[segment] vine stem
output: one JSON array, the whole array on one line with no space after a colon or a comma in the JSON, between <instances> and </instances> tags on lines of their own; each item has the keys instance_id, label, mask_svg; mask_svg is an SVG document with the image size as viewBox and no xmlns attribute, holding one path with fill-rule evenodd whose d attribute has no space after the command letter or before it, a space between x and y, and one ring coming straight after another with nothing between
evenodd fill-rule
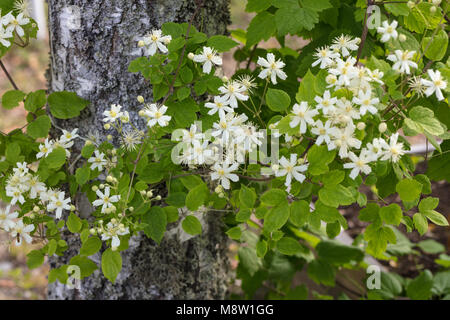
<instances>
[{"instance_id":1,"label":"vine stem","mask_svg":"<svg viewBox=\"0 0 450 320\"><path fill-rule=\"evenodd\" d=\"M18 86L16 84L9 73L1 60L0 61L0 65L3 71L7 77L14 88L15 90L19 90Z\"/></svg>"},{"instance_id":2,"label":"vine stem","mask_svg":"<svg viewBox=\"0 0 450 320\"><path fill-rule=\"evenodd\" d=\"M355 64L356 65L357 65L361 57L362 52L365 42L367 38L368 30L368 26L367 22L371 15L371 10L369 10L370 8L374 3L374 1L372 0L367 0L367 8L365 12L364 22L364 26L363 31L361 37L361 41L358 49L357 58Z\"/></svg>"}]
</instances>

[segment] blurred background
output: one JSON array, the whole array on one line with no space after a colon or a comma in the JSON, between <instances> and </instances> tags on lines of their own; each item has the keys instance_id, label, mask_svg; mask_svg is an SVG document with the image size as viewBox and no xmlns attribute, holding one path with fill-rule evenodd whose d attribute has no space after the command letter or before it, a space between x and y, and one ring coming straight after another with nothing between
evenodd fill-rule
<instances>
[{"instance_id":1,"label":"blurred background","mask_svg":"<svg viewBox=\"0 0 450 320\"><path fill-rule=\"evenodd\" d=\"M45 263L42 267L32 270L28 269L26 263L26 254L33 248L29 244L18 247L7 245L8 235L0 230L0 299L46 299L47 276L49 268ZM15 47L1 60L22 91L28 92L46 88L45 73L49 64L49 57L48 34L46 23L47 16L45 0L32 0L33 8L32 16L37 21L40 28L37 40L33 40L26 49ZM417 275L418 271L426 268L436 272L438 266L432 262L439 256L435 253L429 253L422 250L421 254L408 254L397 261L383 262L384 267L395 272L408 277ZM8 132L15 128L23 126L26 122L24 109L19 107L12 110L6 110L0 107L0 131ZM245 13L246 0L231 0L231 15L232 23L228 30L233 30L239 28L246 29L254 14ZM449 228L431 228L425 237L420 239L416 233L405 234L413 243L426 238L434 240L442 245L442 249L439 253L445 252L448 254L450 246L450 233ZM357 218L359 210L358 206L352 206L342 211L349 223L349 229L346 234L348 244L360 234L365 225ZM433 196L438 197L442 200L437 210L443 214L448 215L450 204L448 183L442 182L433 184ZM231 76L236 68L236 63L232 60L232 52L224 55L224 71L227 76ZM7 91L13 89L10 83L2 71L0 69L0 96ZM308 42L296 37L288 37L286 41L290 47L297 48L304 46ZM278 42L272 39L259 45L262 47L278 47ZM417 139L412 141L418 148L424 148L424 139ZM419 164L418 170L421 174L427 169ZM237 261L231 258L232 267L236 267ZM231 254L238 247L231 245ZM399 201L399 199L392 198L387 201ZM416 161L420 162L422 157L418 156ZM231 291L240 291L237 287ZM305 278L296 279L302 282ZM371 194L370 190L366 190L367 194Z\"/></svg>"}]
</instances>

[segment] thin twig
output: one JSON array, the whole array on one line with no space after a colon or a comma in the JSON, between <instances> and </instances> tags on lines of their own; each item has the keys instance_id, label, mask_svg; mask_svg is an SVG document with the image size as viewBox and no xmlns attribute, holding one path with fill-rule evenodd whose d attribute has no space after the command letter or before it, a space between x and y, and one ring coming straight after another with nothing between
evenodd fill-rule
<instances>
[{"instance_id":1,"label":"thin twig","mask_svg":"<svg viewBox=\"0 0 450 320\"><path fill-rule=\"evenodd\" d=\"M9 73L8 72L2 61L0 59L0 65L2 69L11 83L15 90L19 90L19 89Z\"/></svg>"},{"instance_id":2,"label":"thin twig","mask_svg":"<svg viewBox=\"0 0 450 320\"><path fill-rule=\"evenodd\" d=\"M364 26L363 31L361 37L361 41L358 50L357 58L355 64L356 65L357 65L361 57L362 52L365 42L367 38L368 30L368 24L367 22L371 15L370 5L371 7L373 4L373 0L368 0L367 3L367 8L365 12L364 22Z\"/></svg>"}]
</instances>

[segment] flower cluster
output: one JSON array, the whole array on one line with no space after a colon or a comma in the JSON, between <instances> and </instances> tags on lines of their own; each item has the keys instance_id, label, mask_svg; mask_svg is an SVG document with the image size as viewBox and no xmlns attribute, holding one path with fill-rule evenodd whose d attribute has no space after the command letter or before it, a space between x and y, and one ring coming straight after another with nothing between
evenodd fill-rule
<instances>
[{"instance_id":1,"label":"flower cluster","mask_svg":"<svg viewBox=\"0 0 450 320\"><path fill-rule=\"evenodd\" d=\"M14 33L21 37L25 36L25 32L23 26L30 24L30 20L25 12L21 12L16 16L13 15L12 11L6 14L5 16L1 16L1 11L0 14L0 44L6 47L10 47L14 37Z\"/></svg>"}]
</instances>

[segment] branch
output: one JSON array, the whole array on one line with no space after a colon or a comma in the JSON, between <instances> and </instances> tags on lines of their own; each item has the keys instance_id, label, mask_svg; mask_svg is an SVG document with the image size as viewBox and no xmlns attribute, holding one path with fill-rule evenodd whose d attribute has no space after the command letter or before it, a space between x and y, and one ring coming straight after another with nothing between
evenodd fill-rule
<instances>
[{"instance_id":1,"label":"branch","mask_svg":"<svg viewBox=\"0 0 450 320\"><path fill-rule=\"evenodd\" d=\"M361 37L361 41L358 50L357 58L355 64L356 65L357 65L361 57L362 52L365 42L367 38L368 30L368 26L367 21L370 17L371 15L371 11L369 11L370 6L374 4L374 0L367 0L367 8L365 13L364 22L364 26L363 31Z\"/></svg>"},{"instance_id":2,"label":"branch","mask_svg":"<svg viewBox=\"0 0 450 320\"><path fill-rule=\"evenodd\" d=\"M15 90L19 90L19 89L14 81L8 72L2 61L0 59L0 65L2 69L11 83Z\"/></svg>"}]
</instances>

